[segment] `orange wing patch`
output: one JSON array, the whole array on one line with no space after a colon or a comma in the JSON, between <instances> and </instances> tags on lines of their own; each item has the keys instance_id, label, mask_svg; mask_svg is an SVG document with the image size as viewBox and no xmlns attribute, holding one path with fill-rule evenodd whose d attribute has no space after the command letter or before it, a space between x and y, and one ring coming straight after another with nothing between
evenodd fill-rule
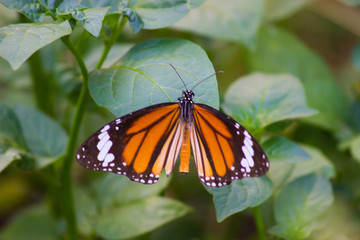
<instances>
[{"instance_id":1,"label":"orange wing patch","mask_svg":"<svg viewBox=\"0 0 360 240\"><path fill-rule=\"evenodd\" d=\"M157 109L142 116L132 123L131 127L126 131L128 142L125 146L122 154L123 160L127 165L132 165L136 173L140 174L146 171L153 156L156 147L163 136L169 134L168 132L170 127L178 118L179 112L178 105L175 104ZM157 162L157 172L162 169L163 165L160 167Z\"/></svg>"},{"instance_id":2,"label":"orange wing patch","mask_svg":"<svg viewBox=\"0 0 360 240\"><path fill-rule=\"evenodd\" d=\"M233 137L227 125L212 112L195 104L193 113L194 117L194 124L191 141L192 141L194 155L199 176L202 181L206 181L213 180L217 177L220 184L226 184L225 179L224 179L229 171L234 168L235 158L232 146L233 142L232 141ZM217 186L213 181L211 186Z\"/></svg>"},{"instance_id":3,"label":"orange wing patch","mask_svg":"<svg viewBox=\"0 0 360 240\"><path fill-rule=\"evenodd\" d=\"M179 131L183 130L180 127L180 121L178 117L174 117L177 121L174 123L175 125L167 139L159 155L156 160L154 165L152 169L152 171L155 175L159 175L160 174L163 167L165 167L165 170L168 176L170 174L172 170L179 152L181 141L180 137L182 133ZM178 112L177 115L179 114Z\"/></svg>"},{"instance_id":4,"label":"orange wing patch","mask_svg":"<svg viewBox=\"0 0 360 240\"><path fill-rule=\"evenodd\" d=\"M126 134L133 134L143 130L153 124L165 115L169 114L179 107L175 104L159 108L140 117L132 123L131 127L127 130Z\"/></svg>"},{"instance_id":5,"label":"orange wing patch","mask_svg":"<svg viewBox=\"0 0 360 240\"><path fill-rule=\"evenodd\" d=\"M200 113L203 118L205 119L208 124L212 124L211 125L215 130L223 135L228 138L232 138L232 136L228 128L225 124L223 124L225 123L215 116L209 111L196 105L194 107L194 112L196 112Z\"/></svg>"}]
</instances>

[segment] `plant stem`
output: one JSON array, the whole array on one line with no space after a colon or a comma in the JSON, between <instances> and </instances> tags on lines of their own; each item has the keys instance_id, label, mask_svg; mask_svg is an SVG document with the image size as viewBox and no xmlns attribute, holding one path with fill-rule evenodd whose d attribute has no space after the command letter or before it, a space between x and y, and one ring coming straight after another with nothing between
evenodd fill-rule
<instances>
[{"instance_id":1,"label":"plant stem","mask_svg":"<svg viewBox=\"0 0 360 240\"><path fill-rule=\"evenodd\" d=\"M266 240L267 238L265 229L261 213L260 208L261 207L257 206L252 208L253 210L253 212L258 233L258 239L261 240Z\"/></svg>"},{"instance_id":2,"label":"plant stem","mask_svg":"<svg viewBox=\"0 0 360 240\"><path fill-rule=\"evenodd\" d=\"M77 238L78 234L77 227L72 188L71 169L75 151L76 142L80 125L84 112L86 101L88 97L88 70L82 58L69 39L69 36L66 36L61 39L63 42L73 54L81 70L83 78L83 85L77 102L74 119L73 119L69 135L69 140L66 153L63 160L62 172L60 177L62 185L61 188L61 192L63 209L67 224L67 230L68 238L72 240ZM105 46L104 50L100 59L96 66L96 69L101 68L111 48L119 36L128 18L122 18L115 31L113 32L109 41Z\"/></svg>"},{"instance_id":3,"label":"plant stem","mask_svg":"<svg viewBox=\"0 0 360 240\"><path fill-rule=\"evenodd\" d=\"M86 101L88 94L88 71L84 62L82 58L78 52L74 47L70 41L68 36L62 38L63 42L73 54L76 60L80 67L82 73L83 79L83 83L80 95L77 102L74 118L71 127L69 135L69 141L67 146L67 150L63 160L63 164L61 173L60 177L62 185L61 187L62 195L61 193L63 209L67 224L68 239L77 239L78 234L77 230L77 226L75 213L74 208L74 202L71 181L72 183L71 174L72 162L74 157L76 142L79 130L80 125L84 112Z\"/></svg>"},{"instance_id":4,"label":"plant stem","mask_svg":"<svg viewBox=\"0 0 360 240\"><path fill-rule=\"evenodd\" d=\"M98 62L95 68L96 69L100 69L104 62L111 48L115 43L121 33L123 28L125 25L127 21L127 18L125 17L121 17L121 21L120 22L114 31L112 32L108 42L106 43L103 51L99 61Z\"/></svg>"}]
</instances>

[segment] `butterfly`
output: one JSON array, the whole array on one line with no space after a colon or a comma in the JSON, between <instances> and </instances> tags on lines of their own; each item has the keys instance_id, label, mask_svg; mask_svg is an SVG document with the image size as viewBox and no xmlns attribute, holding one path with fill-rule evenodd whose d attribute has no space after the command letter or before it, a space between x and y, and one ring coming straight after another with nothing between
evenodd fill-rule
<instances>
[{"instance_id":1,"label":"butterfly","mask_svg":"<svg viewBox=\"0 0 360 240\"><path fill-rule=\"evenodd\" d=\"M98 171L106 171L126 176L131 180L145 184L153 184L157 182L163 169L169 177L180 154L180 160L179 171L183 173L189 173L190 147L192 150L199 178L208 187L221 187L227 185L235 180L247 177L256 177L264 175L269 170L269 161L264 151L252 135L234 119L207 105L193 102L194 92L187 89L185 84L173 65L170 64L183 82L186 90L182 94L178 102L161 103L144 108L116 119L98 130L81 145L76 154L77 161L85 168Z\"/></svg>"}]
</instances>

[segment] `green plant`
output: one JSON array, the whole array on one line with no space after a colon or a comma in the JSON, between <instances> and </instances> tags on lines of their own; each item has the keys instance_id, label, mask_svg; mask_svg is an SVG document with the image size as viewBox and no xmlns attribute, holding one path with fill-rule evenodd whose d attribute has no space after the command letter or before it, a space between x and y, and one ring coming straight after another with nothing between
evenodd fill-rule
<instances>
[{"instance_id":1,"label":"green plant","mask_svg":"<svg viewBox=\"0 0 360 240\"><path fill-rule=\"evenodd\" d=\"M308 1L242 0L236 1L188 0L120 0L90 1L0 0L0 76L0 216L4 225L0 234L0 239L98 239L124 239L131 238L170 239L206 238L217 239L272 238L299 239L349 236L358 231L352 217L359 214L356 208L360 198L357 190L359 151L359 91L348 95L342 87L357 89L360 83L336 82L334 75L321 57L299 40L291 23L308 18L308 11L300 11L307 7L317 14L323 14L318 4L335 4ZM216 70L224 70L226 74L211 78L195 89L195 101L220 109L246 127L261 143L270 160L270 172L264 177L243 179L221 188L204 187L197 178L194 165L188 176L161 177L159 183L150 186L132 182L123 176L85 171L77 165L74 154L81 141L105 123L116 117L156 103L175 101L180 96L184 86L167 63L175 64L189 88L208 76ZM351 224L342 233L327 226L336 226L336 211L346 212L341 219ZM359 64L359 46L353 53L354 65ZM9 8L22 14L10 15ZM360 70L346 70L354 75ZM319 47L327 41L320 39Z\"/></svg>"}]
</instances>

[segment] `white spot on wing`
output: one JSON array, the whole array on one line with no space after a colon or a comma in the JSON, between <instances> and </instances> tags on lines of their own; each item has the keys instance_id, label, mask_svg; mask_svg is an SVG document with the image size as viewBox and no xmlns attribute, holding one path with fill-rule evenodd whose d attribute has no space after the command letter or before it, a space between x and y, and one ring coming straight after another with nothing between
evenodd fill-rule
<instances>
[{"instance_id":1,"label":"white spot on wing","mask_svg":"<svg viewBox=\"0 0 360 240\"><path fill-rule=\"evenodd\" d=\"M251 139L251 135L246 131L248 130L244 130L244 132L243 132L245 136Z\"/></svg>"},{"instance_id":2,"label":"white spot on wing","mask_svg":"<svg viewBox=\"0 0 360 240\"><path fill-rule=\"evenodd\" d=\"M109 139L110 141L110 138L109 133L108 135L106 131L105 134L98 143L97 146L98 150L101 151L104 146L108 141Z\"/></svg>"},{"instance_id":3,"label":"white spot on wing","mask_svg":"<svg viewBox=\"0 0 360 240\"><path fill-rule=\"evenodd\" d=\"M109 125L106 125L99 131L104 132L106 131L111 128L110 127Z\"/></svg>"},{"instance_id":4,"label":"white spot on wing","mask_svg":"<svg viewBox=\"0 0 360 240\"><path fill-rule=\"evenodd\" d=\"M251 156L254 156L254 151L252 147L253 143L252 142L249 138L245 137L244 142L245 147L246 147L249 152ZM251 164L250 165L252 168Z\"/></svg>"},{"instance_id":5,"label":"white spot on wing","mask_svg":"<svg viewBox=\"0 0 360 240\"><path fill-rule=\"evenodd\" d=\"M108 163L113 161L115 158L113 154L112 153L108 153L110 154L107 154L102 165L104 166L108 166Z\"/></svg>"},{"instance_id":6,"label":"white spot on wing","mask_svg":"<svg viewBox=\"0 0 360 240\"><path fill-rule=\"evenodd\" d=\"M254 162L250 152L248 150L246 146L243 146L242 149L243 152L247 161L249 166L252 167L254 166Z\"/></svg>"},{"instance_id":7,"label":"white spot on wing","mask_svg":"<svg viewBox=\"0 0 360 240\"><path fill-rule=\"evenodd\" d=\"M110 149L113 144L112 141L107 141L105 145L103 147L99 153L97 157L99 159L97 160L103 161L108 153Z\"/></svg>"},{"instance_id":8,"label":"white spot on wing","mask_svg":"<svg viewBox=\"0 0 360 240\"><path fill-rule=\"evenodd\" d=\"M241 164L246 170L246 172L250 172L251 171L249 165L248 166L248 161L244 158L242 158L241 163Z\"/></svg>"}]
</instances>

